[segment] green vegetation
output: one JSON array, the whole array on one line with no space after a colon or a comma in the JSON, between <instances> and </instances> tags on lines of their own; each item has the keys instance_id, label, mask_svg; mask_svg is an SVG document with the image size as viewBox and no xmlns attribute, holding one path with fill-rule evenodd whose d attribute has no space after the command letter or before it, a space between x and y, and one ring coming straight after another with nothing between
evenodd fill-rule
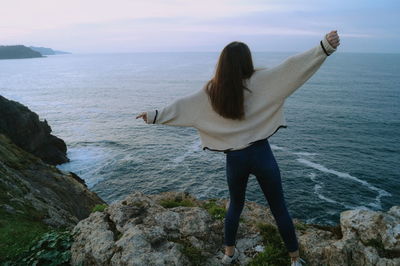
<instances>
[{"instance_id":1,"label":"green vegetation","mask_svg":"<svg viewBox=\"0 0 400 266\"><path fill-rule=\"evenodd\" d=\"M285 246L281 238L277 229L272 225L264 223L258 223L257 226L260 230L260 232L263 238L264 251L258 254L249 264L251 266L283 266L290 265L290 258L287 251Z\"/></svg>"},{"instance_id":2,"label":"green vegetation","mask_svg":"<svg viewBox=\"0 0 400 266\"><path fill-rule=\"evenodd\" d=\"M70 249L73 241L73 238L69 230L64 231L52 230L42 235L40 238L33 241L29 249L21 254L20 258L16 262L17 265L68 265L71 258L71 253Z\"/></svg>"},{"instance_id":3,"label":"green vegetation","mask_svg":"<svg viewBox=\"0 0 400 266\"><path fill-rule=\"evenodd\" d=\"M70 246L72 243L72 238L66 228L55 229L47 225L42 222L43 214L31 208L29 214L18 213L10 214L0 207L0 265L65 265L70 259Z\"/></svg>"},{"instance_id":4,"label":"green vegetation","mask_svg":"<svg viewBox=\"0 0 400 266\"><path fill-rule=\"evenodd\" d=\"M0 212L0 264L5 261L15 261L20 255L24 251L29 248L31 242L44 233L52 229L48 226L43 224L38 218L38 217L19 214L10 214L6 212L1 207Z\"/></svg>"},{"instance_id":5,"label":"green vegetation","mask_svg":"<svg viewBox=\"0 0 400 266\"><path fill-rule=\"evenodd\" d=\"M27 192L26 186L21 182L15 182L16 186L14 187L6 186L7 182L13 182L12 178L3 173L0 168L0 174L2 178L0 181L0 258L0 264L7 260L13 261L18 258L21 252L28 248L30 243L36 238L51 229L49 226L45 225L42 221L46 214L37 210L27 201L20 200L23 194ZM5 206L9 206L10 212L6 211Z\"/></svg>"},{"instance_id":6,"label":"green vegetation","mask_svg":"<svg viewBox=\"0 0 400 266\"><path fill-rule=\"evenodd\" d=\"M181 251L185 256L189 258L189 260L192 264L193 265L202 265L202 261L203 263L205 258L201 253L201 250L189 244L190 245L183 245L181 249Z\"/></svg>"},{"instance_id":7,"label":"green vegetation","mask_svg":"<svg viewBox=\"0 0 400 266\"><path fill-rule=\"evenodd\" d=\"M226 212L225 208L217 205L216 203L216 199L209 199L208 202L203 203L202 206L202 207L206 209L213 218L218 219L222 219L225 217L226 213Z\"/></svg>"},{"instance_id":8,"label":"green vegetation","mask_svg":"<svg viewBox=\"0 0 400 266\"><path fill-rule=\"evenodd\" d=\"M193 266L198 266L203 265L206 258L201 252L201 249L194 247L187 239L179 238L168 238L168 242L169 241L181 244L181 246L179 246L180 251L187 257Z\"/></svg>"},{"instance_id":9,"label":"green vegetation","mask_svg":"<svg viewBox=\"0 0 400 266\"><path fill-rule=\"evenodd\" d=\"M301 231L306 231L306 230L308 227L308 225L304 223L300 222L298 222L294 224L296 230Z\"/></svg>"},{"instance_id":10,"label":"green vegetation","mask_svg":"<svg viewBox=\"0 0 400 266\"><path fill-rule=\"evenodd\" d=\"M8 175L0 169L0 174L2 178L0 181L0 265L34 265L33 262L39 259L39 256L58 256L54 250L49 254L46 250L39 253L40 249L33 247L43 235L54 230L54 229L43 223L43 219L46 217L47 213L36 210L29 201L23 200L23 195L29 191L25 184L18 179ZM5 157L8 158L7 164L14 162L10 157ZM29 253L30 248L38 254L36 255ZM9 211L6 211L5 206L8 206ZM27 261L22 261L22 258L27 258ZM9 186L10 183L16 186ZM2 150L0 147L0 155ZM59 246L55 245L56 249Z\"/></svg>"},{"instance_id":11,"label":"green vegetation","mask_svg":"<svg viewBox=\"0 0 400 266\"><path fill-rule=\"evenodd\" d=\"M15 45L11 46L0 46L0 59L13 59L32 58L43 57L40 53L22 45Z\"/></svg>"},{"instance_id":12,"label":"green vegetation","mask_svg":"<svg viewBox=\"0 0 400 266\"><path fill-rule=\"evenodd\" d=\"M175 199L164 199L159 202L159 204L165 208L172 208L180 206L189 207L193 207L197 205L192 201L188 199L185 199L177 198Z\"/></svg>"},{"instance_id":13,"label":"green vegetation","mask_svg":"<svg viewBox=\"0 0 400 266\"><path fill-rule=\"evenodd\" d=\"M103 212L104 210L108 205L106 204L97 204L92 208L91 212L97 212L95 211Z\"/></svg>"},{"instance_id":14,"label":"green vegetation","mask_svg":"<svg viewBox=\"0 0 400 266\"><path fill-rule=\"evenodd\" d=\"M400 256L400 251L389 250L385 249L385 248L381 240L377 239L370 239L367 241L362 243L364 244L364 245L372 247L376 249L380 257L382 257L390 259L399 258Z\"/></svg>"}]
</instances>

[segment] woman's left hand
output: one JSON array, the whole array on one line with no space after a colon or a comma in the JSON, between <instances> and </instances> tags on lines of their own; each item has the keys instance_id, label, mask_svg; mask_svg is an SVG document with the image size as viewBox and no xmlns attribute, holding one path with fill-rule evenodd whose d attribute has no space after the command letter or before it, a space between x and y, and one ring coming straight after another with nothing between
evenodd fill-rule
<instances>
[{"instance_id":1,"label":"woman's left hand","mask_svg":"<svg viewBox=\"0 0 400 266\"><path fill-rule=\"evenodd\" d=\"M143 119L147 124L147 112L143 112L139 114L136 118L136 119L140 118L144 118Z\"/></svg>"},{"instance_id":2,"label":"woman's left hand","mask_svg":"<svg viewBox=\"0 0 400 266\"><path fill-rule=\"evenodd\" d=\"M336 49L340 44L340 39L338 33L337 35L337 30L334 30L330 32L331 33L326 34L326 37L329 43L332 47Z\"/></svg>"}]
</instances>

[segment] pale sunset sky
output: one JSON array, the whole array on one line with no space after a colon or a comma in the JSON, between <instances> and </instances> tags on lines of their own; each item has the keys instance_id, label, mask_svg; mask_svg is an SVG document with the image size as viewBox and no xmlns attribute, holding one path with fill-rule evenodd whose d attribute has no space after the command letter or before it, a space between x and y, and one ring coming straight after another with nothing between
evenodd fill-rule
<instances>
[{"instance_id":1,"label":"pale sunset sky","mask_svg":"<svg viewBox=\"0 0 400 266\"><path fill-rule=\"evenodd\" d=\"M323 35L331 30L338 30L341 42L338 51L351 52L400 53L400 1L340 0L335 1L317 0L201 0L195 1L187 0L29 0L1 0L0 17L0 45L10 45L21 44L29 46L41 46L78 53L146 52L219 51L230 41L244 41L254 51L301 51L310 47L319 42Z\"/></svg>"}]
</instances>

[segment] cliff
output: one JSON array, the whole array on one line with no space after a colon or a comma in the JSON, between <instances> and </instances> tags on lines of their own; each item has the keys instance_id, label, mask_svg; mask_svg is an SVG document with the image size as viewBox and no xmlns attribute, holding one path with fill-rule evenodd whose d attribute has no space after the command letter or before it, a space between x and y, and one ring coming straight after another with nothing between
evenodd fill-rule
<instances>
[{"instance_id":1,"label":"cliff","mask_svg":"<svg viewBox=\"0 0 400 266\"><path fill-rule=\"evenodd\" d=\"M42 47L38 47L30 46L29 48L33 50L38 52L43 55L50 55L65 54L69 54L69 52L60 51L51 49L51 48Z\"/></svg>"},{"instance_id":2,"label":"cliff","mask_svg":"<svg viewBox=\"0 0 400 266\"><path fill-rule=\"evenodd\" d=\"M40 158L45 162L54 165L70 161L69 160L66 155L67 147L63 140L51 134L52 130L46 120L42 121L39 120L39 116L24 105L6 98L0 95L0 133L5 135L21 148L35 155Z\"/></svg>"},{"instance_id":3,"label":"cliff","mask_svg":"<svg viewBox=\"0 0 400 266\"><path fill-rule=\"evenodd\" d=\"M0 59L18 59L29 58L33 58L44 57L40 53L29 48L23 45L15 45L11 46L0 46Z\"/></svg>"},{"instance_id":4,"label":"cliff","mask_svg":"<svg viewBox=\"0 0 400 266\"><path fill-rule=\"evenodd\" d=\"M189 194L181 192L168 192L152 195L147 195L135 191L124 199L113 203L105 208L103 212L96 212L78 223L72 231L73 239L71 265L100 265L220 265L219 261L223 254L223 218L228 201L222 199L198 200ZM296 229L300 245L300 255L311 265L400 265L400 206L394 206L387 213L364 210L350 210L341 213L340 223L337 227L305 224L295 219ZM246 201L238 231L237 246L241 253L237 265L290 265L287 255L276 229L274 220L268 208L253 202Z\"/></svg>"},{"instance_id":5,"label":"cliff","mask_svg":"<svg viewBox=\"0 0 400 266\"><path fill-rule=\"evenodd\" d=\"M64 172L53 166L46 164L42 160L18 147L8 138L4 135L0 133L0 205L0 210L2 213L19 215L34 216L43 223L56 227L63 227L72 228L80 220L88 217L93 207L97 204L106 203L93 192L89 191L83 180L71 172Z\"/></svg>"},{"instance_id":6,"label":"cliff","mask_svg":"<svg viewBox=\"0 0 400 266\"><path fill-rule=\"evenodd\" d=\"M65 240L70 236L62 230L70 230L82 219L87 218L92 211L106 203L95 193L90 191L83 180L74 173L62 171L46 162L55 164L69 160L65 157L66 147L64 141L50 134L51 130L45 119L44 123L38 119L38 115L32 112L25 106L0 96L0 265L28 265L40 263L48 263L54 259L61 262L69 261L69 242ZM47 253L43 251L36 252L34 246L42 248L42 244L51 249ZM31 255L27 250L36 255L41 254L47 259L43 260L35 257L31 260L27 261ZM37 240L41 235L46 239Z\"/></svg>"}]
</instances>

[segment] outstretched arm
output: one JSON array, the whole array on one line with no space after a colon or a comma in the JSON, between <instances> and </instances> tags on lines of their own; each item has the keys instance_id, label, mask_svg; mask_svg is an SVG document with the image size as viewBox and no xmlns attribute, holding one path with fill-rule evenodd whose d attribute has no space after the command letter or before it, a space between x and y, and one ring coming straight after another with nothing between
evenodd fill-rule
<instances>
[{"instance_id":1,"label":"outstretched arm","mask_svg":"<svg viewBox=\"0 0 400 266\"><path fill-rule=\"evenodd\" d=\"M142 117L144 121L148 124L162 124L174 126L183 126L190 127L195 126L198 115L201 110L199 110L198 105L200 104L201 96L201 90L181 98L178 98L168 105L160 109L150 110L139 114L135 119Z\"/></svg>"},{"instance_id":2,"label":"outstretched arm","mask_svg":"<svg viewBox=\"0 0 400 266\"><path fill-rule=\"evenodd\" d=\"M289 96L298 88L306 82L319 68L328 56L335 52L336 48L339 44L339 38L336 31L332 31L325 35L318 45L302 53L294 55L288 58L283 62L277 66L270 69L262 70L263 72L261 77L264 84L268 84L268 88L267 88L274 98L283 100Z\"/></svg>"}]
</instances>

